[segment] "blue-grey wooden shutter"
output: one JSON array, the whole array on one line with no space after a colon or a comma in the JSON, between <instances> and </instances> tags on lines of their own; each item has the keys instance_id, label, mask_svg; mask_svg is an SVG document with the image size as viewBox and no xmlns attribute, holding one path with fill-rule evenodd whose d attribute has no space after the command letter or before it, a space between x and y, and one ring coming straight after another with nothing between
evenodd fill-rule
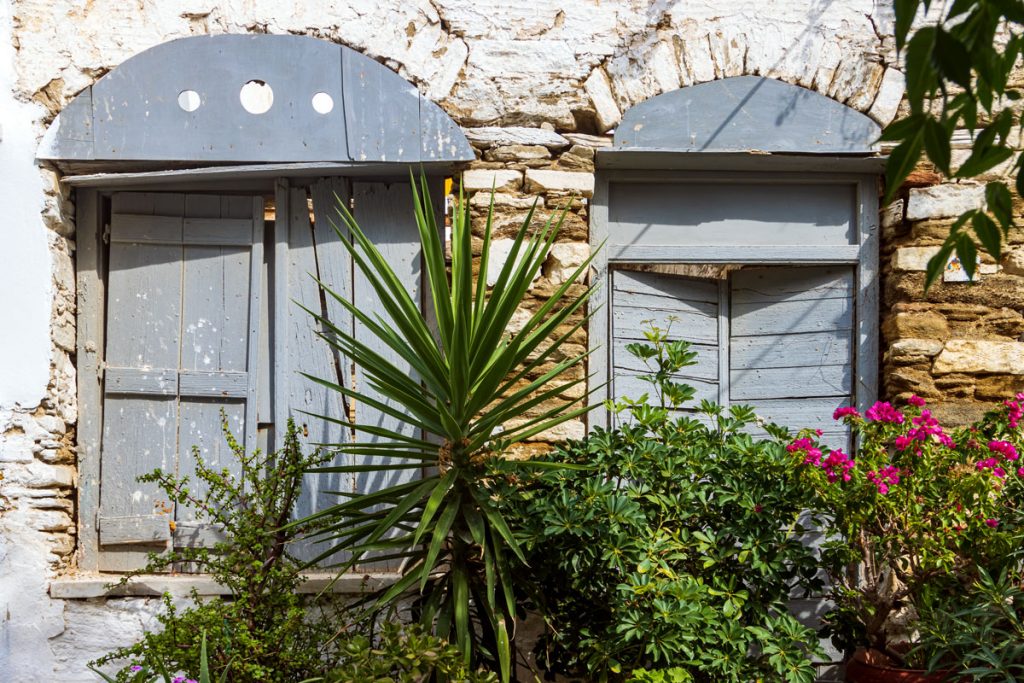
<instances>
[{"instance_id":1,"label":"blue-grey wooden shutter","mask_svg":"<svg viewBox=\"0 0 1024 683\"><path fill-rule=\"evenodd\" d=\"M834 446L848 447L848 429L830 419L836 407L851 404L853 387L854 307L856 293L854 271L850 266L744 268L732 274L731 312L729 345L730 363L729 396L732 403L750 403L762 417L794 429L806 427L823 429L825 441Z\"/></svg>"},{"instance_id":2,"label":"blue-grey wooden shutter","mask_svg":"<svg viewBox=\"0 0 1024 683\"><path fill-rule=\"evenodd\" d=\"M138 193L118 193L112 197L110 238L99 522L100 568L117 572L144 566L146 553L169 544L207 544L217 538L216 530L198 526L193 506L171 506L155 485L136 482L136 477L157 468L185 476L194 470L193 446L207 465L232 469L239 466L221 431L221 410L240 443L251 447L255 444L258 341L262 263L263 211L260 197ZM200 500L206 491L193 478L190 493Z\"/></svg>"},{"instance_id":3,"label":"blue-grey wooden shutter","mask_svg":"<svg viewBox=\"0 0 1024 683\"><path fill-rule=\"evenodd\" d=\"M656 272L620 270L612 272L612 395L617 398L627 397L635 399L646 393L655 401L654 386L639 377L652 371L645 363L628 352L626 346L635 342L647 342L643 332L653 325L669 332L670 338L691 341L691 349L697 353L697 364L682 369L675 379L694 387L696 391L695 400L684 408L689 413L701 399L719 401L719 285L717 281Z\"/></svg>"},{"instance_id":4,"label":"blue-grey wooden shutter","mask_svg":"<svg viewBox=\"0 0 1024 683\"><path fill-rule=\"evenodd\" d=\"M322 312L335 326L349 332L403 369L412 369L371 334L329 295L321 298L313 274L346 300L355 301L366 314L389 320L377 296L362 273L353 266L350 254L339 241L348 235L337 213L337 203L352 200L353 212L361 228L377 246L415 300L422 302L421 251L418 231L413 217L411 188L408 183L351 182L346 179L334 178L315 182L308 198L304 187L278 191L278 221L287 213L288 296L308 309ZM284 317L288 326L283 352L275 343L275 351L287 355L288 405L282 408L301 426L303 443L309 448L345 442L377 440L371 434L339 425L335 420L351 420L358 424L377 426L412 435L416 431L397 418L364 403L352 402L302 375L328 378L387 404L391 401L375 393L365 380L361 369L316 337L316 322L299 306L291 305ZM307 476L296 514L304 516L339 502L338 492L366 493L418 477L416 470L364 472L357 475L317 474ZM300 541L294 548L295 554L311 560L326 548ZM337 455L336 464L372 464L384 458L360 457L356 463L351 456ZM387 570L396 568L396 563L378 562L359 567ZM309 197L312 201L313 221L309 219ZM333 556L325 562L337 562L345 558ZM316 419L319 414L331 419Z\"/></svg>"}]
</instances>

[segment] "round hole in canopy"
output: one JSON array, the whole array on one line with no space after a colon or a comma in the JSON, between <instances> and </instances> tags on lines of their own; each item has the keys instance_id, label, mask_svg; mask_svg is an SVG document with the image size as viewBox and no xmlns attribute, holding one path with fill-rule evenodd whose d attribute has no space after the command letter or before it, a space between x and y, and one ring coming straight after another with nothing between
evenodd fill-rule
<instances>
[{"instance_id":1,"label":"round hole in canopy","mask_svg":"<svg viewBox=\"0 0 1024 683\"><path fill-rule=\"evenodd\" d=\"M186 112L194 112L201 106L201 99L198 93L193 90L183 90L178 95L177 101L180 108Z\"/></svg>"},{"instance_id":2,"label":"round hole in canopy","mask_svg":"<svg viewBox=\"0 0 1024 683\"><path fill-rule=\"evenodd\" d=\"M327 92L316 92L312 98L312 106L315 111L320 114L327 114L333 110L334 106L334 100Z\"/></svg>"},{"instance_id":3,"label":"round hole in canopy","mask_svg":"<svg viewBox=\"0 0 1024 683\"><path fill-rule=\"evenodd\" d=\"M261 80L255 79L247 82L243 85L238 96L244 109L249 113L258 115L265 113L270 109L273 103L273 90L267 83Z\"/></svg>"}]
</instances>

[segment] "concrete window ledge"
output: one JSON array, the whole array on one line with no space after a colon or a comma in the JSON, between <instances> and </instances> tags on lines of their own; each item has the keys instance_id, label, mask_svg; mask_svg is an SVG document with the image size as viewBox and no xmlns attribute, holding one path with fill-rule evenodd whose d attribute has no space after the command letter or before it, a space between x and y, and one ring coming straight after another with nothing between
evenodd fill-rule
<instances>
[{"instance_id":1,"label":"concrete window ledge","mask_svg":"<svg viewBox=\"0 0 1024 683\"><path fill-rule=\"evenodd\" d=\"M208 575L142 575L134 577L124 585L116 585L121 578L116 575L92 574L82 574L56 578L50 582L49 591L51 598L62 599L84 599L106 597L152 597L169 593L176 596L190 595L193 589L201 596L221 596L230 594L228 590ZM356 595L377 590L394 582L399 576L393 573L351 573L336 579L335 574L309 574L298 590L303 594L312 594L327 590L335 593Z\"/></svg>"}]
</instances>

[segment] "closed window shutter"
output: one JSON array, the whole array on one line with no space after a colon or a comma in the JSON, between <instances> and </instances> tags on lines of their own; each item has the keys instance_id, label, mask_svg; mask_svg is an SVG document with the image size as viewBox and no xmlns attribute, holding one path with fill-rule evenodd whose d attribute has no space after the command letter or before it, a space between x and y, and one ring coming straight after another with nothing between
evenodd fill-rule
<instances>
[{"instance_id":1,"label":"closed window shutter","mask_svg":"<svg viewBox=\"0 0 1024 683\"><path fill-rule=\"evenodd\" d=\"M353 441L376 441L379 437L337 422L351 419L358 425L372 425L412 436L416 431L402 420L365 403L347 400L341 394L309 379L306 375L329 380L357 390L388 405L391 401L376 393L365 380L362 370L316 336L316 323L304 308L320 312L335 326L350 333L402 369L412 370L329 295L322 298L313 274L344 299L355 302L368 315L390 320L378 297L340 240L347 239L347 231L337 212L337 203L352 200L354 217L416 301L422 302L421 244L413 214L412 193L409 183L355 182L334 178L316 181L310 189L281 187L278 191L278 221L287 217L287 226L279 226L280 241L287 231L287 293L292 302L286 312L278 311L278 320L286 320L287 330L275 352L287 358L288 403L282 410L300 425L301 439L307 448ZM419 477L418 470L391 470L353 474L319 473L306 476L296 514L299 518L343 501L337 493L368 493ZM363 456L338 455L334 464L347 465L396 464L392 459ZM292 553L306 560L318 557L327 547L314 542L301 541L293 545ZM397 562L363 563L358 569L397 570ZM323 564L335 564L347 558L332 555ZM312 223L308 211L311 198L313 211Z\"/></svg>"},{"instance_id":2,"label":"closed window shutter","mask_svg":"<svg viewBox=\"0 0 1024 683\"><path fill-rule=\"evenodd\" d=\"M835 447L849 447L848 428L830 419L836 407L851 404L853 391L855 278L853 268L848 266L794 267L744 268L732 274L730 336L730 402L751 404L759 416L793 429L805 427L823 429L823 442Z\"/></svg>"},{"instance_id":3,"label":"closed window shutter","mask_svg":"<svg viewBox=\"0 0 1024 683\"><path fill-rule=\"evenodd\" d=\"M102 569L120 572L144 566L146 553L172 542L176 545L208 545L217 540L217 530L198 525L193 506L170 506L156 485L136 482L137 476L157 468L191 478L190 494L201 500L207 491L194 479L194 446L206 465L237 471L238 461L229 450L221 428L222 410L239 442L251 448L255 445L257 371L263 228L262 199L254 197L144 193L115 193L111 213L99 525Z\"/></svg>"},{"instance_id":4,"label":"closed window shutter","mask_svg":"<svg viewBox=\"0 0 1024 683\"><path fill-rule=\"evenodd\" d=\"M695 278L656 272L617 270L612 274L612 334L613 396L635 399L646 393L656 402L653 385L640 377L653 371L645 362L626 351L627 345L638 342L647 343L644 333L652 325L668 331L670 339L681 339L691 342L691 349L697 353L696 365L682 368L674 380L695 387L695 400L685 405L683 413L691 414L701 400L719 401L719 285L715 280Z\"/></svg>"}]
</instances>

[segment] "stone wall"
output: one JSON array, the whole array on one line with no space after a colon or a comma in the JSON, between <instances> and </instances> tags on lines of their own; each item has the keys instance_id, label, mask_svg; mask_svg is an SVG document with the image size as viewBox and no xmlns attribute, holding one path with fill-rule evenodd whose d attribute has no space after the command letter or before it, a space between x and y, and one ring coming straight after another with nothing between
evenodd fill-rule
<instances>
[{"instance_id":1,"label":"stone wall","mask_svg":"<svg viewBox=\"0 0 1024 683\"><path fill-rule=\"evenodd\" d=\"M914 393L927 398L940 420L956 425L969 424L994 406L1024 390L1024 232L1013 231L1000 264L985 254L974 282L938 282L924 292L925 271L929 259L936 253L957 216L984 203L984 182L1000 178L1012 165L1012 159L974 182L948 183L926 161L915 170L902 190L902 197L883 211L882 327L883 343L882 389L888 398L903 399ZM969 153L969 132L959 131L959 149L954 149L954 165ZM1015 197L1014 213L1018 222L1024 214L1024 203Z\"/></svg>"},{"instance_id":2,"label":"stone wall","mask_svg":"<svg viewBox=\"0 0 1024 683\"><path fill-rule=\"evenodd\" d=\"M890 3L855 0L833 3L798 0L752 1L543 0L528 4L458 0L279 2L271 0L143 0L128 4L114 0L0 0L0 112L4 112L0 154L0 174L9 189L3 202L10 227L0 234L0 253L15 254L30 276L0 289L4 312L28 306L21 323L0 335L4 377L15 377L14 386L0 385L0 672L18 681L93 681L83 663L114 646L133 641L151 622L157 605L146 599L57 600L48 598L49 579L73 570L75 458L74 206L52 172L34 167L33 150L47 123L81 90L132 55L173 38L197 34L263 32L303 34L340 42L371 55L413 82L465 127L478 156L463 176L478 237L492 183L497 189L492 263L499 263L519 222L537 195L542 218L574 198L561 236L531 292L526 311L544 299L586 255L594 153L630 106L661 92L726 76L761 74L812 88L868 114L885 126L896 114L903 92L903 77L895 66ZM977 199L977 188L945 186L924 168L902 203L885 214L884 292L885 392L896 399L912 391L937 400L954 419L965 418L1016 388L1024 370L1021 352L1024 252L1018 250L976 285L940 285L923 297L921 263L957 209ZM579 332L562 351L572 354L585 349L585 335ZM583 422L567 423L557 436L581 436Z\"/></svg>"}]
</instances>

